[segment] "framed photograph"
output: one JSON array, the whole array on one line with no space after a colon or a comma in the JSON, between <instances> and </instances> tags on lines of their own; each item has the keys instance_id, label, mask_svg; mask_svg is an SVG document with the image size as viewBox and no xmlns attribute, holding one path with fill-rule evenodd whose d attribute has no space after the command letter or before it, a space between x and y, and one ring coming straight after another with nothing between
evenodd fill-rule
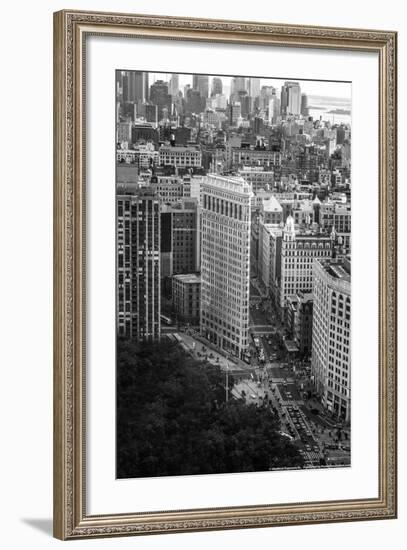
<instances>
[{"instance_id":1,"label":"framed photograph","mask_svg":"<svg viewBox=\"0 0 407 550\"><path fill-rule=\"evenodd\" d=\"M312 27L65 10L54 15L54 535L60 539L161 533L396 518L396 32L387 31Z\"/></svg>"}]
</instances>

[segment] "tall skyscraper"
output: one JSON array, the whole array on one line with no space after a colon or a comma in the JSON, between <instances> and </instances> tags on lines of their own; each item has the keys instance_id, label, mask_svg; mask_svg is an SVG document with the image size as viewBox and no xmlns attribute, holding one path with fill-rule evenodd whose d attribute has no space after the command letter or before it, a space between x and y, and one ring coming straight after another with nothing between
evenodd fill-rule
<instances>
[{"instance_id":1,"label":"tall skyscraper","mask_svg":"<svg viewBox=\"0 0 407 550\"><path fill-rule=\"evenodd\" d=\"M202 186L202 236L201 271L202 286L201 297L201 334L217 346L239 357L243 357L249 346L248 332L249 322L250 231L251 221L251 212L250 205L252 194L250 186L241 177L228 177L211 174L204 179Z\"/></svg>"},{"instance_id":2,"label":"tall skyscraper","mask_svg":"<svg viewBox=\"0 0 407 550\"><path fill-rule=\"evenodd\" d=\"M163 108L167 109L170 113L171 105L171 96L168 92L168 84L161 80L157 80L150 88L150 100L153 104L157 105L158 111L158 120L161 120L163 117Z\"/></svg>"},{"instance_id":3,"label":"tall skyscraper","mask_svg":"<svg viewBox=\"0 0 407 550\"><path fill-rule=\"evenodd\" d=\"M351 357L350 353L351 291L350 277L351 273L350 260L346 259L339 260L320 260L314 262L314 299L312 345L312 371L316 388L321 397L322 404L331 412L341 419L346 421L350 420L351 386Z\"/></svg>"},{"instance_id":4,"label":"tall skyscraper","mask_svg":"<svg viewBox=\"0 0 407 550\"><path fill-rule=\"evenodd\" d=\"M281 90L280 99L280 111L282 116L286 116L287 112L288 98L288 92L285 86L282 86Z\"/></svg>"},{"instance_id":5,"label":"tall skyscraper","mask_svg":"<svg viewBox=\"0 0 407 550\"><path fill-rule=\"evenodd\" d=\"M251 106L250 96L245 92L243 91L238 93L237 98L238 96L238 103L240 103L241 109L241 115L243 118L247 117L250 112Z\"/></svg>"},{"instance_id":6,"label":"tall skyscraper","mask_svg":"<svg viewBox=\"0 0 407 550\"><path fill-rule=\"evenodd\" d=\"M116 197L117 213L117 335L139 341L154 340L160 337L160 205L158 198L151 189L145 188L139 190L135 184L118 184Z\"/></svg>"},{"instance_id":7,"label":"tall skyscraper","mask_svg":"<svg viewBox=\"0 0 407 550\"><path fill-rule=\"evenodd\" d=\"M177 73L173 73L171 76L169 84L169 92L172 97L176 96L179 92L179 76Z\"/></svg>"},{"instance_id":8,"label":"tall skyscraper","mask_svg":"<svg viewBox=\"0 0 407 550\"><path fill-rule=\"evenodd\" d=\"M306 117L307 116L309 115L308 102L308 98L307 94L303 93L301 95L301 115Z\"/></svg>"},{"instance_id":9,"label":"tall skyscraper","mask_svg":"<svg viewBox=\"0 0 407 550\"><path fill-rule=\"evenodd\" d=\"M287 81L282 88L281 93L281 104L282 114L287 115L292 115L296 116L301 114L301 90L300 86L298 82L293 82Z\"/></svg>"},{"instance_id":10,"label":"tall skyscraper","mask_svg":"<svg viewBox=\"0 0 407 550\"><path fill-rule=\"evenodd\" d=\"M262 86L259 97L259 105L260 109L264 109L264 110L268 109L269 105L270 99L275 98L275 88L271 86Z\"/></svg>"},{"instance_id":11,"label":"tall skyscraper","mask_svg":"<svg viewBox=\"0 0 407 550\"><path fill-rule=\"evenodd\" d=\"M248 81L248 92L249 96L253 99L259 96L260 94L260 79L258 78L249 78Z\"/></svg>"},{"instance_id":12,"label":"tall skyscraper","mask_svg":"<svg viewBox=\"0 0 407 550\"><path fill-rule=\"evenodd\" d=\"M276 96L272 96L269 100L268 109L267 107L268 116L268 120L269 124L272 124L274 122L275 116L275 104Z\"/></svg>"},{"instance_id":13,"label":"tall skyscraper","mask_svg":"<svg viewBox=\"0 0 407 550\"><path fill-rule=\"evenodd\" d=\"M233 126L236 126L239 118L241 117L242 112L241 107L241 103L239 102L234 102L230 104L229 105L229 124Z\"/></svg>"},{"instance_id":14,"label":"tall skyscraper","mask_svg":"<svg viewBox=\"0 0 407 550\"><path fill-rule=\"evenodd\" d=\"M140 71L122 71L123 100L125 102L144 102L148 100L149 84L149 73Z\"/></svg>"},{"instance_id":15,"label":"tall skyscraper","mask_svg":"<svg viewBox=\"0 0 407 550\"><path fill-rule=\"evenodd\" d=\"M206 101L204 97L202 97L201 93L198 89L194 89L188 88L185 95L185 114L199 114L205 110L205 105Z\"/></svg>"},{"instance_id":16,"label":"tall skyscraper","mask_svg":"<svg viewBox=\"0 0 407 550\"><path fill-rule=\"evenodd\" d=\"M193 75L193 89L199 91L201 95L201 97L206 98L208 97L209 89L209 77L206 75Z\"/></svg>"},{"instance_id":17,"label":"tall skyscraper","mask_svg":"<svg viewBox=\"0 0 407 550\"><path fill-rule=\"evenodd\" d=\"M149 98L149 72L143 72L135 71L134 73L135 99L137 101L146 102Z\"/></svg>"},{"instance_id":18,"label":"tall skyscraper","mask_svg":"<svg viewBox=\"0 0 407 550\"><path fill-rule=\"evenodd\" d=\"M248 91L248 79L245 77L234 77L232 80L232 88L231 92L233 93L246 92Z\"/></svg>"},{"instance_id":19,"label":"tall skyscraper","mask_svg":"<svg viewBox=\"0 0 407 550\"><path fill-rule=\"evenodd\" d=\"M222 79L218 77L214 77L212 81L211 90L211 96L214 97L217 95L222 94L223 92L223 86Z\"/></svg>"}]
</instances>

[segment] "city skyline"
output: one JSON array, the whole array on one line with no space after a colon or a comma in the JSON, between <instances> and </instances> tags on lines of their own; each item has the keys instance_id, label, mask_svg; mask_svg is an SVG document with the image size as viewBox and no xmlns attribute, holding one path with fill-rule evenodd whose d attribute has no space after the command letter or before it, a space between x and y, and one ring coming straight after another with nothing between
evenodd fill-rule
<instances>
[{"instance_id":1,"label":"city skyline","mask_svg":"<svg viewBox=\"0 0 407 550\"><path fill-rule=\"evenodd\" d=\"M269 85L276 87L279 91L286 81L298 81L304 93L310 96L319 96L331 99L341 99L351 102L351 82L306 80L297 78L289 77L276 78L272 77L257 77L259 76L250 77L246 76L245 78L260 78L260 87ZM169 82L170 78L172 74L178 74L180 88L188 84L192 85L193 74L179 73L149 72L152 78L152 83L158 80L162 79ZM234 75L210 75L209 90L211 86L211 79L216 78L221 78L223 85L226 86L227 92L230 93L230 82Z\"/></svg>"},{"instance_id":2,"label":"city skyline","mask_svg":"<svg viewBox=\"0 0 407 550\"><path fill-rule=\"evenodd\" d=\"M311 83L296 79L267 79L127 71L116 71L116 295L117 359L117 478L311 468L348 467L351 463L351 209L352 199L350 83ZM324 95L343 86L342 99Z\"/></svg>"}]
</instances>

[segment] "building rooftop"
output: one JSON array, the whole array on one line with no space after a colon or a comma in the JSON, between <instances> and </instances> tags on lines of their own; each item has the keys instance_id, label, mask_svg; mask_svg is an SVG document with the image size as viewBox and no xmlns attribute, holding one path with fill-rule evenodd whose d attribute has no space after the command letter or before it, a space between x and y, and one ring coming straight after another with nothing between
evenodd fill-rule
<instances>
[{"instance_id":1,"label":"building rooftop","mask_svg":"<svg viewBox=\"0 0 407 550\"><path fill-rule=\"evenodd\" d=\"M327 233L322 233L318 230L304 229L297 229L296 227L295 231L295 235L296 239L319 239L324 240L330 239L330 235Z\"/></svg>"},{"instance_id":2,"label":"building rooftop","mask_svg":"<svg viewBox=\"0 0 407 550\"><path fill-rule=\"evenodd\" d=\"M299 349L296 342L292 340L285 340L284 343L286 349L288 353L295 353L299 351Z\"/></svg>"},{"instance_id":3,"label":"building rooftop","mask_svg":"<svg viewBox=\"0 0 407 550\"><path fill-rule=\"evenodd\" d=\"M200 149L195 146L182 146L174 145L176 146L166 145L162 145L158 151L162 151L166 152L166 151L179 153L188 152L196 152L200 153Z\"/></svg>"},{"instance_id":4,"label":"building rooftop","mask_svg":"<svg viewBox=\"0 0 407 550\"><path fill-rule=\"evenodd\" d=\"M197 284L201 283L201 276L195 273L191 273L193 274L182 274L174 275L173 278L181 282L188 284L193 284L193 283Z\"/></svg>"},{"instance_id":5,"label":"building rooftop","mask_svg":"<svg viewBox=\"0 0 407 550\"><path fill-rule=\"evenodd\" d=\"M333 259L320 262L324 270L333 278L350 282L351 278L351 264L349 258L342 258L340 259Z\"/></svg>"},{"instance_id":6,"label":"building rooftop","mask_svg":"<svg viewBox=\"0 0 407 550\"><path fill-rule=\"evenodd\" d=\"M239 176L225 176L217 174L208 174L205 179L204 182L209 185L215 187L222 188L228 191L243 193L249 195L253 195L250 184L247 183L243 177Z\"/></svg>"},{"instance_id":7,"label":"building rooftop","mask_svg":"<svg viewBox=\"0 0 407 550\"><path fill-rule=\"evenodd\" d=\"M141 186L135 183L116 183L116 196L123 195L129 195L147 198L159 199L158 195L155 192L151 187L145 186Z\"/></svg>"},{"instance_id":8,"label":"building rooftop","mask_svg":"<svg viewBox=\"0 0 407 550\"><path fill-rule=\"evenodd\" d=\"M136 165L128 164L116 164L116 184L137 184L138 180L139 169Z\"/></svg>"},{"instance_id":9,"label":"building rooftop","mask_svg":"<svg viewBox=\"0 0 407 550\"><path fill-rule=\"evenodd\" d=\"M282 236L283 230L283 229L281 226L281 224L272 224L266 223L268 224L263 224L263 228L270 234L273 234L277 236Z\"/></svg>"},{"instance_id":10,"label":"building rooftop","mask_svg":"<svg viewBox=\"0 0 407 550\"><path fill-rule=\"evenodd\" d=\"M263 198L262 205L262 207L264 212L282 212L282 207L274 195L269 196L271 197Z\"/></svg>"},{"instance_id":11,"label":"building rooftop","mask_svg":"<svg viewBox=\"0 0 407 550\"><path fill-rule=\"evenodd\" d=\"M239 175L241 172L242 174L247 173L251 173L255 174L260 173L267 175L274 174L274 170L266 170L265 171L264 166L242 166L238 171Z\"/></svg>"}]
</instances>

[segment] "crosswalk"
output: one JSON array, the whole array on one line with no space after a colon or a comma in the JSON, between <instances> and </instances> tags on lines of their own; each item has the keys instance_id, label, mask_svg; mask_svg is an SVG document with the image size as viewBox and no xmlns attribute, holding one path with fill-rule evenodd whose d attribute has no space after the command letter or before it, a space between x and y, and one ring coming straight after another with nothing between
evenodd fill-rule
<instances>
[{"instance_id":1,"label":"crosswalk","mask_svg":"<svg viewBox=\"0 0 407 550\"><path fill-rule=\"evenodd\" d=\"M313 451L309 451L311 452L307 452L306 455L309 459L311 462L315 462L319 463L320 459L322 458L322 454L319 452Z\"/></svg>"}]
</instances>

